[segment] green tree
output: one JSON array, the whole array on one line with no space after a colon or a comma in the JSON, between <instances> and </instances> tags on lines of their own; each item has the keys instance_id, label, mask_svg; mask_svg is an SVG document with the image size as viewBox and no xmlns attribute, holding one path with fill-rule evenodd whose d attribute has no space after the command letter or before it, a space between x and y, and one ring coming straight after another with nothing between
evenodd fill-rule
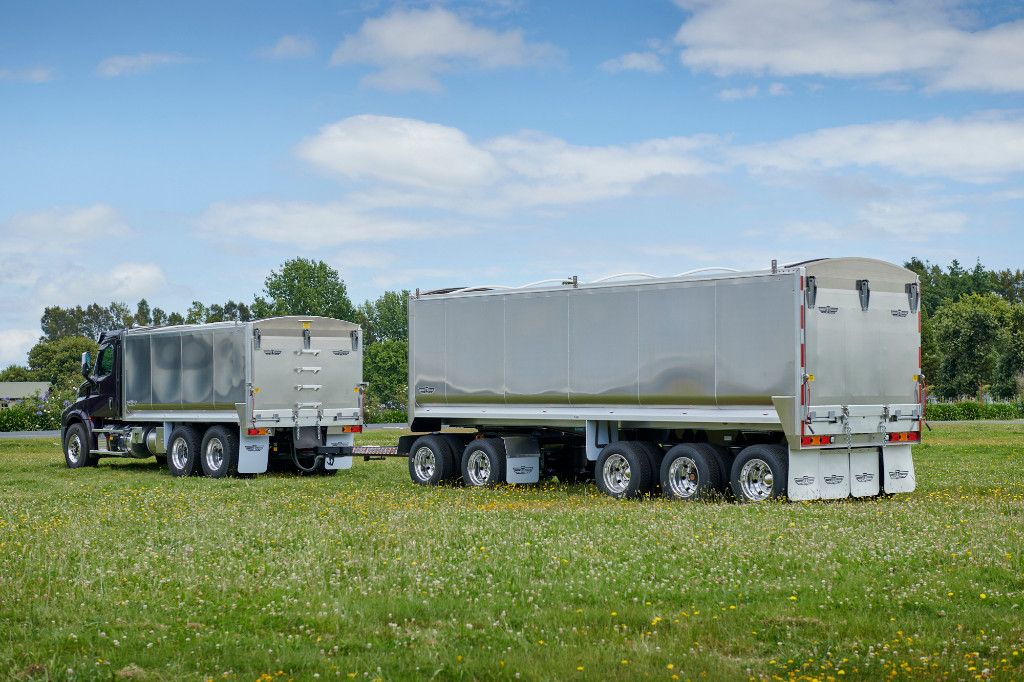
<instances>
[{"instance_id":1,"label":"green tree","mask_svg":"<svg viewBox=\"0 0 1024 682\"><path fill-rule=\"evenodd\" d=\"M177 312L173 312L168 315L167 320L167 325L172 326L185 324L185 319L183 315Z\"/></svg>"},{"instance_id":2,"label":"green tree","mask_svg":"<svg viewBox=\"0 0 1024 682\"><path fill-rule=\"evenodd\" d=\"M28 353L28 362L29 368L39 381L47 381L57 386L79 381L81 357L82 353L88 351L95 357L97 349L96 341L79 335L38 342Z\"/></svg>"},{"instance_id":3,"label":"green tree","mask_svg":"<svg viewBox=\"0 0 1024 682\"><path fill-rule=\"evenodd\" d=\"M37 381L35 375L28 367L12 364L0 372L0 382L14 382Z\"/></svg>"},{"instance_id":4,"label":"green tree","mask_svg":"<svg viewBox=\"0 0 1024 682\"><path fill-rule=\"evenodd\" d=\"M153 318L151 308L147 300L144 298L139 300L134 318L134 326L138 326L143 327L153 325Z\"/></svg>"},{"instance_id":5,"label":"green tree","mask_svg":"<svg viewBox=\"0 0 1024 682\"><path fill-rule=\"evenodd\" d=\"M337 270L322 261L297 258L286 261L279 271L272 271L265 281L263 293L255 298L253 313L257 318L286 315L317 315L352 321L356 317L354 308L348 296L346 287Z\"/></svg>"},{"instance_id":6,"label":"green tree","mask_svg":"<svg viewBox=\"0 0 1024 682\"><path fill-rule=\"evenodd\" d=\"M201 301L193 301L186 312L184 320L186 324L200 324L206 322L208 311L207 307Z\"/></svg>"},{"instance_id":7,"label":"green tree","mask_svg":"<svg viewBox=\"0 0 1024 682\"><path fill-rule=\"evenodd\" d=\"M1004 300L993 294L971 294L943 306L934 317L936 337L943 350L938 391L940 395L952 398L973 395L980 397L986 387L997 379L997 371L1003 350L1009 341L1007 326L1012 307Z\"/></svg>"},{"instance_id":8,"label":"green tree","mask_svg":"<svg viewBox=\"0 0 1024 682\"><path fill-rule=\"evenodd\" d=\"M408 308L409 290L404 290L399 292L387 291L380 297L373 301L365 301L359 308L357 312L357 321L362 325L367 345L380 341L408 340Z\"/></svg>"},{"instance_id":9,"label":"green tree","mask_svg":"<svg viewBox=\"0 0 1024 682\"><path fill-rule=\"evenodd\" d=\"M167 325L167 313L157 306L152 312L152 324L155 326L163 326Z\"/></svg>"},{"instance_id":10,"label":"green tree","mask_svg":"<svg viewBox=\"0 0 1024 682\"><path fill-rule=\"evenodd\" d=\"M943 356L942 347L938 341L934 316L930 314L928 310L923 308L922 313L921 347L922 351L922 370L930 391L941 395L941 384Z\"/></svg>"},{"instance_id":11,"label":"green tree","mask_svg":"<svg viewBox=\"0 0 1024 682\"><path fill-rule=\"evenodd\" d=\"M364 347L363 364L364 379L369 383L366 395L368 412L372 415L382 410L397 411L405 411L407 401L407 373L408 343L403 340L384 340Z\"/></svg>"},{"instance_id":12,"label":"green tree","mask_svg":"<svg viewBox=\"0 0 1024 682\"><path fill-rule=\"evenodd\" d=\"M997 397L1009 399L1024 395L1024 302L1013 305L1007 320L1007 333L1008 341L1001 356L997 373L998 377L993 386L993 392Z\"/></svg>"}]
</instances>

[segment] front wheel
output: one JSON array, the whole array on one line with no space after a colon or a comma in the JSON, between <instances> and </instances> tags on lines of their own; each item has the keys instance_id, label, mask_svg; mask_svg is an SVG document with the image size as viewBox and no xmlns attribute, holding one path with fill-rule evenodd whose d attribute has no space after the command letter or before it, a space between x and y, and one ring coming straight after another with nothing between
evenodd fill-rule
<instances>
[{"instance_id":1,"label":"front wheel","mask_svg":"<svg viewBox=\"0 0 1024 682\"><path fill-rule=\"evenodd\" d=\"M782 445L751 445L742 450L733 462L731 474L731 484L734 496L741 502L757 502L773 499L779 499L785 497L788 481L787 451Z\"/></svg>"},{"instance_id":2,"label":"front wheel","mask_svg":"<svg viewBox=\"0 0 1024 682\"><path fill-rule=\"evenodd\" d=\"M64 454L67 467L72 469L98 465L98 458L90 454L90 448L88 436L84 425L80 423L75 423L67 428L64 444Z\"/></svg>"}]
</instances>

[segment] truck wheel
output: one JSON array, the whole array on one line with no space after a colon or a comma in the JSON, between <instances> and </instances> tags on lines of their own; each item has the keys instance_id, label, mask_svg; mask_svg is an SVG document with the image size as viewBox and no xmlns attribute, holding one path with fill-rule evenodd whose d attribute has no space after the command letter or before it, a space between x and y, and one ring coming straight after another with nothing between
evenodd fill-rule
<instances>
[{"instance_id":1,"label":"truck wheel","mask_svg":"<svg viewBox=\"0 0 1024 682\"><path fill-rule=\"evenodd\" d=\"M66 430L64 445L64 454L67 467L72 469L98 465L98 458L90 454L90 447L85 426L80 423L74 423Z\"/></svg>"},{"instance_id":2,"label":"truck wheel","mask_svg":"<svg viewBox=\"0 0 1024 682\"><path fill-rule=\"evenodd\" d=\"M704 449L712 460L719 468L720 474L718 489L724 493L731 493L730 481L732 464L735 459L727 447L722 446L709 443L700 443L695 446Z\"/></svg>"},{"instance_id":3,"label":"truck wheel","mask_svg":"<svg viewBox=\"0 0 1024 682\"><path fill-rule=\"evenodd\" d=\"M461 471L464 484L473 487L491 487L505 482L507 459L503 441L499 438L475 439L467 445L463 453L461 461Z\"/></svg>"},{"instance_id":4,"label":"truck wheel","mask_svg":"<svg viewBox=\"0 0 1024 682\"><path fill-rule=\"evenodd\" d=\"M722 482L720 466L716 452L711 448L706 448L701 444L679 444L670 449L664 458L660 469L662 494L669 499L691 500L706 499L721 490Z\"/></svg>"},{"instance_id":5,"label":"truck wheel","mask_svg":"<svg viewBox=\"0 0 1024 682\"><path fill-rule=\"evenodd\" d=\"M410 450L409 455L409 470L412 481L417 484L434 486L453 481L457 478L455 456L448 442L437 434L431 434L417 439Z\"/></svg>"},{"instance_id":6,"label":"truck wheel","mask_svg":"<svg viewBox=\"0 0 1024 682\"><path fill-rule=\"evenodd\" d=\"M172 476L180 477L196 475L202 472L200 461L200 439L196 429L189 425L180 425L171 432L169 440L167 459L168 468Z\"/></svg>"},{"instance_id":7,"label":"truck wheel","mask_svg":"<svg viewBox=\"0 0 1024 682\"><path fill-rule=\"evenodd\" d=\"M785 496L788 478L788 470L785 449L779 446L758 444L750 446L742 450L733 462L731 476L731 484L732 490L737 499L743 502L756 502L772 499L778 499Z\"/></svg>"},{"instance_id":8,"label":"truck wheel","mask_svg":"<svg viewBox=\"0 0 1024 682\"><path fill-rule=\"evenodd\" d=\"M604 493L612 497L622 499L639 497L650 490L651 480L650 457L646 449L639 442L621 441L606 445L599 455L595 469L595 477L598 488Z\"/></svg>"},{"instance_id":9,"label":"truck wheel","mask_svg":"<svg viewBox=\"0 0 1024 682\"><path fill-rule=\"evenodd\" d=\"M222 478L236 473L238 465L238 436L236 431L225 426L218 425L209 428L202 439L200 460L203 473L207 476L213 478Z\"/></svg>"}]
</instances>

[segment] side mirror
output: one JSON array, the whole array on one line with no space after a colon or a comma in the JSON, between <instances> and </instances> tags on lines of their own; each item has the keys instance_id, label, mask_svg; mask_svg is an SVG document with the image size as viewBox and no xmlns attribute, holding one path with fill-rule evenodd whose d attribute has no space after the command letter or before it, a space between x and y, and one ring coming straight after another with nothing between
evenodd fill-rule
<instances>
[{"instance_id":1,"label":"side mirror","mask_svg":"<svg viewBox=\"0 0 1024 682\"><path fill-rule=\"evenodd\" d=\"M91 365L91 354L87 351L82 353L81 360L81 368L80 370L83 377L87 379L89 378L89 373Z\"/></svg>"}]
</instances>

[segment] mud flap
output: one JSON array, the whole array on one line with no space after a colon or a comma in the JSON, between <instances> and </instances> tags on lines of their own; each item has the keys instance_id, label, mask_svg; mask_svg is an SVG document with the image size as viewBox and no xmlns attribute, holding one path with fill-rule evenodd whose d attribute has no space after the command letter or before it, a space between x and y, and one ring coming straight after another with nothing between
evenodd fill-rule
<instances>
[{"instance_id":1,"label":"mud flap","mask_svg":"<svg viewBox=\"0 0 1024 682\"><path fill-rule=\"evenodd\" d=\"M788 472L787 497L792 501L798 501L820 499L821 495L818 486L819 450L798 450L790 449L789 453Z\"/></svg>"},{"instance_id":2,"label":"mud flap","mask_svg":"<svg viewBox=\"0 0 1024 682\"><path fill-rule=\"evenodd\" d=\"M328 431L325 437L325 445L329 447L352 447L354 444L354 434L350 433L331 433L332 428L328 428ZM324 465L327 470L338 470L351 468L354 460L350 454L349 456L327 456L324 460Z\"/></svg>"},{"instance_id":3,"label":"mud flap","mask_svg":"<svg viewBox=\"0 0 1024 682\"><path fill-rule=\"evenodd\" d=\"M885 493L908 493L916 490L916 478L912 461L911 446L907 445L890 445L883 448L882 456L883 468L883 485Z\"/></svg>"},{"instance_id":4,"label":"mud flap","mask_svg":"<svg viewBox=\"0 0 1024 682\"><path fill-rule=\"evenodd\" d=\"M248 436L243 429L239 437L238 470L239 474L262 473L267 471L269 456L269 436Z\"/></svg>"},{"instance_id":5,"label":"mud flap","mask_svg":"<svg viewBox=\"0 0 1024 682\"><path fill-rule=\"evenodd\" d=\"M539 482L540 466L540 448L536 439L529 437L502 437L506 455L506 482L513 484L527 484Z\"/></svg>"},{"instance_id":6,"label":"mud flap","mask_svg":"<svg viewBox=\"0 0 1024 682\"><path fill-rule=\"evenodd\" d=\"M851 489L850 482L850 459L846 450L822 450L819 455L818 462L818 489L822 499L840 499L849 497Z\"/></svg>"},{"instance_id":7,"label":"mud flap","mask_svg":"<svg viewBox=\"0 0 1024 682\"><path fill-rule=\"evenodd\" d=\"M850 492L853 497L864 497L877 496L880 491L879 460L878 448L859 448L851 450L850 459Z\"/></svg>"}]
</instances>

